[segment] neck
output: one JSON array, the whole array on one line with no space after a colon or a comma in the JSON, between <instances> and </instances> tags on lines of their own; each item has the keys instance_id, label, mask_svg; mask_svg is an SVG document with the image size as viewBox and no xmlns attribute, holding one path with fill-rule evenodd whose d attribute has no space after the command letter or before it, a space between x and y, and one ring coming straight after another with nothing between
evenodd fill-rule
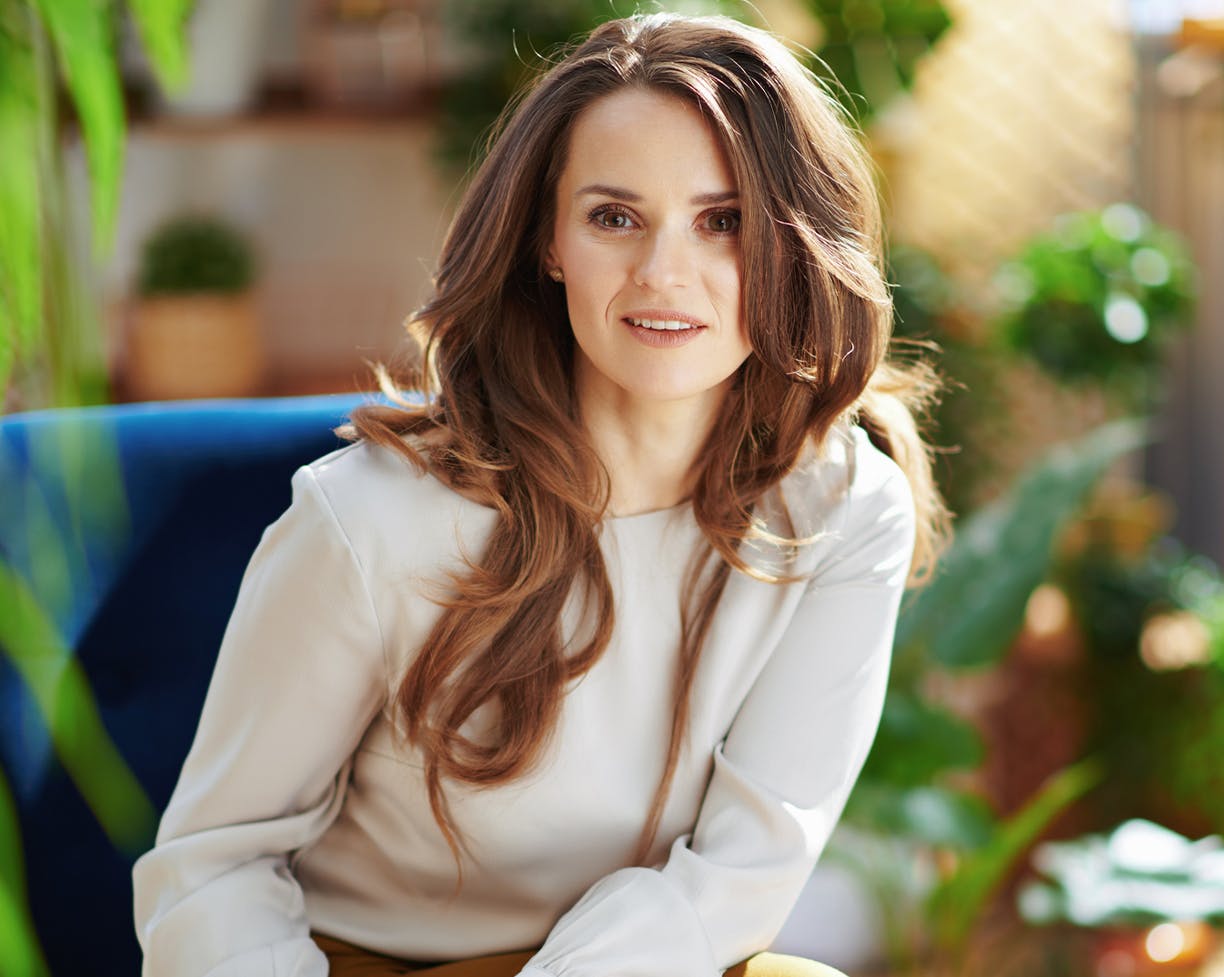
<instances>
[{"instance_id":1,"label":"neck","mask_svg":"<svg viewBox=\"0 0 1224 977\"><path fill-rule=\"evenodd\" d=\"M723 393L719 389L697 398L663 402L638 400L619 391L585 388L579 383L578 398L583 424L594 448L610 475L609 513L617 517L674 507L689 497L694 489L694 462L712 426Z\"/></svg>"}]
</instances>

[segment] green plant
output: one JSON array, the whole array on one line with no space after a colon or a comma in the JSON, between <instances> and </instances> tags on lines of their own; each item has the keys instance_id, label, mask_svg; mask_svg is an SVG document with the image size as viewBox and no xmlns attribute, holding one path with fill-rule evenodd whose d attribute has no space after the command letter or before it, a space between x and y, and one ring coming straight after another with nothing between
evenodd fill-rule
<instances>
[{"instance_id":1,"label":"green plant","mask_svg":"<svg viewBox=\"0 0 1224 977\"><path fill-rule=\"evenodd\" d=\"M550 59L553 52L608 19L633 13L641 5L623 0L458 0L444 5L449 27L477 62L445 89L438 120L440 157L448 167L460 170L479 161L484 152L481 141L503 108ZM817 75L833 81L830 90L843 102L852 118L863 124L883 102L910 86L915 63L942 34L951 21L939 0L807 0L807 6L823 27L824 42L807 62ZM651 6L692 14L719 13L751 21L757 13L753 5L739 0L672 0Z\"/></svg>"},{"instance_id":2,"label":"green plant","mask_svg":"<svg viewBox=\"0 0 1224 977\"><path fill-rule=\"evenodd\" d=\"M969 512L981 498L983 484L999 474L994 448L1008 436L1010 414L1003 395L1003 377L1007 357L991 345L975 340L967 319L965 295L932 255L909 245L890 244L888 278L893 286L895 348L903 350L912 342L937 345L937 352L931 357L946 384L930 416L930 437L939 447L936 470L941 492L953 512Z\"/></svg>"},{"instance_id":3,"label":"green plant","mask_svg":"<svg viewBox=\"0 0 1224 977\"><path fill-rule=\"evenodd\" d=\"M146 847L152 838L156 815L149 800L108 736L83 668L75 657L72 638L81 625L76 613L95 591L98 569L131 541L127 504L114 444L70 422L31 440L28 449L0 440L0 511L24 516L4 519L4 550L0 554L0 651L27 688L57 758L117 849L131 856ZM0 969L8 977L45 977L46 969L26 904L24 861L11 853L21 851L19 821L7 784L0 775Z\"/></svg>"},{"instance_id":4,"label":"green plant","mask_svg":"<svg viewBox=\"0 0 1224 977\"><path fill-rule=\"evenodd\" d=\"M108 247L114 230L125 126L114 36L119 3L96 0L0 0L0 181L0 390L7 391L18 366L24 366L26 377L44 370L50 377L28 385L50 387L26 395L56 403L74 403L97 399L96 366L86 361L90 347L97 346L92 304L82 298L85 290L66 253L70 229L59 137L57 78L64 84L83 136L90 176L94 251L101 255ZM186 62L182 30L192 0L128 0L127 4L153 66L164 86L175 88L185 79Z\"/></svg>"},{"instance_id":5,"label":"green plant","mask_svg":"<svg viewBox=\"0 0 1224 977\"><path fill-rule=\"evenodd\" d=\"M1110 464L1145 441L1142 424L1128 420L1107 425L1075 443L1057 448L1000 499L962 520L936 579L904 606L899 621L890 686L877 739L846 809L846 821L860 830L912 841L916 845L956 853L958 869L944 879L923 905L926 935L947 959L962 953L972 921L979 917L1007 869L1045 824L1097 779L1093 768L1073 767L1056 778L1011 819L1000 823L980 797L956 784L956 776L977 768L984 754L980 736L972 726L933 700L927 691L932 676L985 669L998 662L1022 626L1028 598L1052 571L1056 541ZM893 945L893 957L902 957L913 948ZM895 924L894 933L908 930Z\"/></svg>"},{"instance_id":6,"label":"green plant","mask_svg":"<svg viewBox=\"0 0 1224 977\"><path fill-rule=\"evenodd\" d=\"M242 234L230 225L214 218L198 216L176 218L163 225L148 238L142 250L138 287L141 295L198 293L203 292L238 293L248 288L253 277L253 255Z\"/></svg>"},{"instance_id":7,"label":"green plant","mask_svg":"<svg viewBox=\"0 0 1224 977\"><path fill-rule=\"evenodd\" d=\"M959 971L973 926L1011 868L1057 815L1099 782L1102 777L1102 768L1093 761L1083 761L1056 774L1036 793L1020 811L995 825L986 842L961 854L955 869L932 889L925 902L926 917L931 921L931 940L936 951L951 961L954 969Z\"/></svg>"},{"instance_id":8,"label":"green plant","mask_svg":"<svg viewBox=\"0 0 1224 977\"><path fill-rule=\"evenodd\" d=\"M484 153L483 140L506 105L552 60L555 52L609 19L634 13L640 5L627 0L454 0L443 7L448 29L471 54L472 63L445 87L437 119L439 158L448 169L461 171L479 162ZM675 0L657 6L690 14L729 13L738 5L731 0Z\"/></svg>"},{"instance_id":9,"label":"green plant","mask_svg":"<svg viewBox=\"0 0 1224 977\"><path fill-rule=\"evenodd\" d=\"M57 78L63 84L81 127L90 175L94 252L105 252L114 230L125 128L113 30L119 4L100 0L0 0L0 263L0 390L7 398L15 378L26 380L27 397L64 405L100 399L102 386L88 352L97 342L92 306L68 253L69 221L59 133ZM100 724L92 693L56 621L64 595L92 579L82 551L82 537L89 526L121 524L127 511L112 444L95 439L84 445L70 436L41 441L34 450L41 456L57 456L76 477L61 486L79 536L66 539L48 536L45 522L27 525L36 573L24 577L0 554L0 648L30 687L59 757L115 844L131 851L150 837L153 810ZM13 977L44 977L47 971L26 903L25 876L16 807L4 776L0 780L0 969ZM182 30L191 0L131 0L127 3L159 79L170 88L183 80L186 66ZM23 493L32 506L39 498L33 485L10 479L5 488ZM100 463L88 481L80 477L86 457Z\"/></svg>"},{"instance_id":10,"label":"green plant","mask_svg":"<svg viewBox=\"0 0 1224 977\"><path fill-rule=\"evenodd\" d=\"M1224 923L1224 888L1219 881L1220 864L1224 859L1224 841L1218 835L1193 842L1155 823L1134 818L1118 826L1107 836L1094 834L1062 842L1044 844L1035 851L1033 864L1043 878L1029 882L1019 891L1018 902L1023 917L1035 924L1066 922L1079 926L1148 925L1156 922L1197 920Z\"/></svg>"},{"instance_id":11,"label":"green plant","mask_svg":"<svg viewBox=\"0 0 1224 977\"><path fill-rule=\"evenodd\" d=\"M831 89L860 125L865 125L882 105L911 87L917 62L939 39L951 24L951 18L940 0L807 0L807 5L820 22L825 34L811 67L833 83Z\"/></svg>"},{"instance_id":12,"label":"green plant","mask_svg":"<svg viewBox=\"0 0 1224 977\"><path fill-rule=\"evenodd\" d=\"M1097 212L1068 214L1058 218L1052 231L1032 239L1017 258L1003 265L996 279L1004 304L998 332L1006 345L1033 358L1042 368L1061 381L1097 385L1129 408L1144 407L1151 401L1154 382L1170 340L1189 323L1194 291L1194 269L1183 243L1170 231L1154 224L1148 216L1131 204L1117 203Z\"/></svg>"},{"instance_id":13,"label":"green plant","mask_svg":"<svg viewBox=\"0 0 1224 977\"><path fill-rule=\"evenodd\" d=\"M1083 687L1090 748L1110 766L1111 776L1098 797L1101 810L1124 810L1168 823L1181 830L1200 831L1224 822L1224 772L1217 759L1224 751L1224 580L1214 564L1163 534L1172 516L1158 495L1116 490L1100 496L1063 547L1054 579L1068 599L1074 626L1084 654L1078 671Z\"/></svg>"}]
</instances>

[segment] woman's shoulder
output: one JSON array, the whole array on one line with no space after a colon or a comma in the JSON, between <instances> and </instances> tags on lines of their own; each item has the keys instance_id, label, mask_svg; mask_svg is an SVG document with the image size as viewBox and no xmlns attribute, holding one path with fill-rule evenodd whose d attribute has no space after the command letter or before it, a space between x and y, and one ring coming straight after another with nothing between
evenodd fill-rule
<instances>
[{"instance_id":1,"label":"woman's shoulder","mask_svg":"<svg viewBox=\"0 0 1224 977\"><path fill-rule=\"evenodd\" d=\"M374 540L411 539L419 544L436 535L440 544L453 542L456 530L469 525L477 530L491 513L461 496L405 455L388 447L362 440L337 449L303 466L298 475L315 483L344 532L355 545Z\"/></svg>"},{"instance_id":2,"label":"woman's shoulder","mask_svg":"<svg viewBox=\"0 0 1224 977\"><path fill-rule=\"evenodd\" d=\"M886 548L901 550L911 547L915 520L913 496L908 478L898 463L876 445L862 427L845 421L833 427L821 445L813 444L780 485L790 523L797 538L816 540L812 559L819 564L862 547L866 541L883 537Z\"/></svg>"},{"instance_id":3,"label":"woman's shoulder","mask_svg":"<svg viewBox=\"0 0 1224 977\"><path fill-rule=\"evenodd\" d=\"M780 483L787 502L795 517L826 521L835 511L848 515L895 503L910 498L909 482L903 470L889 455L874 444L865 429L856 424L841 422L830 429L822 444L810 444L794 468Z\"/></svg>"}]
</instances>

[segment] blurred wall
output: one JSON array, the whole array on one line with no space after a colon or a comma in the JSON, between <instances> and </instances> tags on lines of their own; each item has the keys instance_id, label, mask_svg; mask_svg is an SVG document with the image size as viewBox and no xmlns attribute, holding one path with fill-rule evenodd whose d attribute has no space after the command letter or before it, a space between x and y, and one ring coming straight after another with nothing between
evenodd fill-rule
<instances>
[{"instance_id":1,"label":"blurred wall","mask_svg":"<svg viewBox=\"0 0 1224 977\"><path fill-rule=\"evenodd\" d=\"M100 285L104 299L114 310L134 287L140 244L163 219L187 211L212 213L228 218L248 233L260 260L257 293L269 359L277 376L306 378L361 373L363 359L386 358L400 344L402 319L423 301L442 234L447 193L431 156L429 123L419 120L382 120L285 118L203 128L158 123L135 126L129 139L121 211L113 258L103 271Z\"/></svg>"},{"instance_id":2,"label":"blurred wall","mask_svg":"<svg viewBox=\"0 0 1224 977\"><path fill-rule=\"evenodd\" d=\"M886 114L878 131L887 165L894 233L898 239L928 249L979 299L989 300L989 278L998 264L1059 213L1128 198L1186 237L1200 272L1201 291L1195 327L1170 364L1167 406L1159 418L1158 441L1146 456L1146 478L1174 498L1177 517L1175 531L1187 544L1224 564L1224 339L1224 50L1208 46L1179 54L1176 33L1183 16L1224 16L1224 3L1145 0L945 0L955 24L917 71L912 99ZM1006 447L1020 464L1043 445L1103 419L1104 403L1069 394L1030 370L1015 376L1016 429L1025 443Z\"/></svg>"},{"instance_id":3,"label":"blurred wall","mask_svg":"<svg viewBox=\"0 0 1224 977\"><path fill-rule=\"evenodd\" d=\"M423 301L444 231L453 187L433 159L433 122L420 106L378 111L340 108L314 102L302 88L309 65L307 20L318 5L312 0L250 0L261 4L254 76L258 85L297 94L254 112L196 118L157 107L139 116L130 127L117 232L113 252L96 272L98 296L107 313L111 360L121 369L123 344L142 242L163 221L186 212L214 214L228 219L248 233L259 258L257 297L271 371L269 392L316 387L352 388L351 376L366 377L365 360L388 359L402 346L402 320ZM130 26L123 52L124 74L137 89L148 84L150 74ZM87 190L80 146L68 154L77 200L83 205ZM212 54L197 51L196 58L206 76L227 77ZM240 20L230 7L249 0L204 0L224 17Z\"/></svg>"},{"instance_id":4,"label":"blurred wall","mask_svg":"<svg viewBox=\"0 0 1224 977\"><path fill-rule=\"evenodd\" d=\"M1065 211L1099 206L1129 196L1132 180L1134 60L1121 0L943 0L953 19L952 27L917 69L912 100L886 118L880 136L896 161L890 188L895 236L937 254L957 277L979 284L1030 235L1047 228L1052 217Z\"/></svg>"},{"instance_id":5,"label":"blurred wall","mask_svg":"<svg viewBox=\"0 0 1224 977\"><path fill-rule=\"evenodd\" d=\"M1224 566L1224 48L1199 47L1178 52L1166 40L1153 38L1140 45L1138 169L1138 200L1156 219L1178 230L1188 240L1199 267L1199 295L1195 329L1178 348L1168 372L1168 402L1159 418L1159 439L1148 453L1148 478L1172 495L1177 504L1177 534Z\"/></svg>"}]
</instances>

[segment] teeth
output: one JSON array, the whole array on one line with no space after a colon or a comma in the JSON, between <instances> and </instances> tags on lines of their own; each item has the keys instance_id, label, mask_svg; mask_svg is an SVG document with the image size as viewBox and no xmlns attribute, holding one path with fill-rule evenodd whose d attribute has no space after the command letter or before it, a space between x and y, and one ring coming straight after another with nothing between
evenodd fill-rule
<instances>
[{"instance_id":1,"label":"teeth","mask_svg":"<svg viewBox=\"0 0 1224 977\"><path fill-rule=\"evenodd\" d=\"M696 328L692 323L674 320L647 320L630 318L630 322L637 326L660 331L675 331L686 330Z\"/></svg>"}]
</instances>

